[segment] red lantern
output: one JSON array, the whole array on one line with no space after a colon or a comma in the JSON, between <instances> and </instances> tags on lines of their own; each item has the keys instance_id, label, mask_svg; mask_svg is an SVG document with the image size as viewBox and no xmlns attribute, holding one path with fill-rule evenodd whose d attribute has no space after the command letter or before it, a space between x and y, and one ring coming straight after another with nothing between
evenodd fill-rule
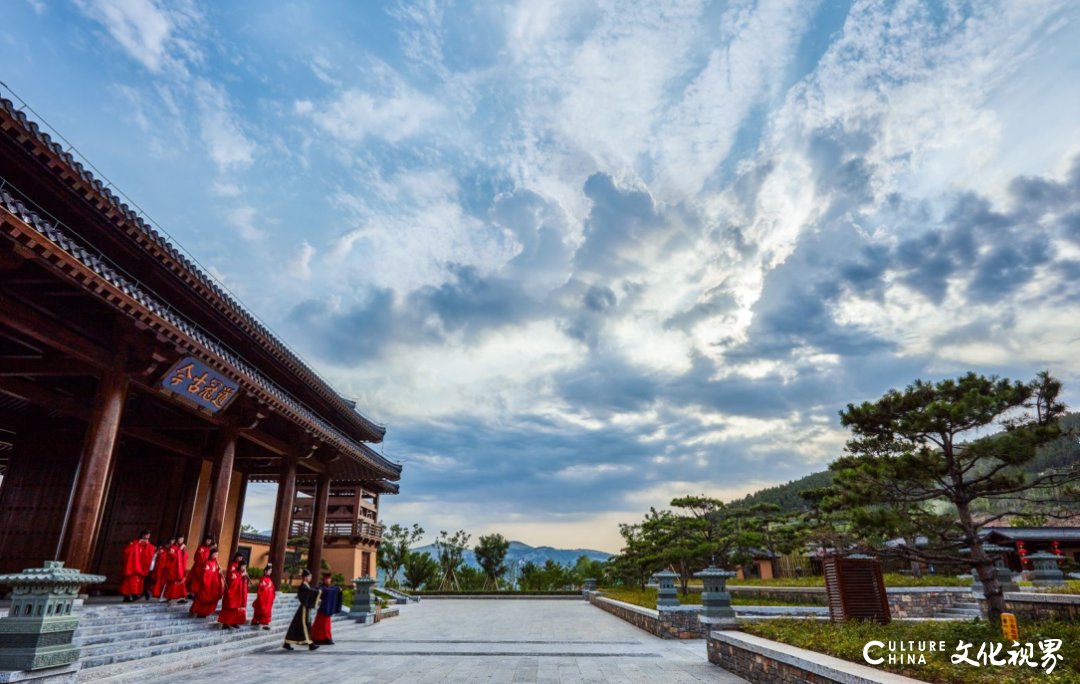
<instances>
[{"instance_id":1,"label":"red lantern","mask_svg":"<svg viewBox=\"0 0 1080 684\"><path fill-rule=\"evenodd\" d=\"M1060 556L1062 553L1059 547L1060 546L1058 541L1052 541L1052 552L1056 555Z\"/></svg>"}]
</instances>

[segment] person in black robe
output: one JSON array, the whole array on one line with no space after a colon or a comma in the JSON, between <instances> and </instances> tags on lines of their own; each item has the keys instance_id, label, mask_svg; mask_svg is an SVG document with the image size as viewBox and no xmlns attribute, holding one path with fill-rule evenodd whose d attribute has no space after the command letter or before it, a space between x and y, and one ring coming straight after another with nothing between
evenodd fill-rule
<instances>
[{"instance_id":1,"label":"person in black robe","mask_svg":"<svg viewBox=\"0 0 1080 684\"><path fill-rule=\"evenodd\" d=\"M297 591L297 597L300 603L285 636L283 647L287 650L294 650L293 645L308 645L310 650L316 650L320 647L311 640L311 616L319 606L320 590L311 586L312 573L306 569L302 572L302 582Z\"/></svg>"}]
</instances>

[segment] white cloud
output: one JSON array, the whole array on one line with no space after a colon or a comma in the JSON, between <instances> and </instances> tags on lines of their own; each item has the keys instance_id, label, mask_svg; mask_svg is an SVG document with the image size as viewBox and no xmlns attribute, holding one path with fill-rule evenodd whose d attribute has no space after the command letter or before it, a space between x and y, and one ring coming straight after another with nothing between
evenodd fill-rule
<instances>
[{"instance_id":1,"label":"white cloud","mask_svg":"<svg viewBox=\"0 0 1080 684\"><path fill-rule=\"evenodd\" d=\"M182 29L200 21L201 17L192 3L187 1L175 2L165 5L155 0L75 0L77 6L89 17L102 24L127 53L151 71L157 73L171 66L178 67L180 62L174 53L191 56L192 52L191 44L177 35L177 29Z\"/></svg>"},{"instance_id":2,"label":"white cloud","mask_svg":"<svg viewBox=\"0 0 1080 684\"><path fill-rule=\"evenodd\" d=\"M223 170L246 168L252 163L257 146L244 135L239 119L234 113L228 97L223 88L203 79L198 79L194 85L196 102L199 109L201 138L206 146L212 160Z\"/></svg>"},{"instance_id":3,"label":"white cloud","mask_svg":"<svg viewBox=\"0 0 1080 684\"><path fill-rule=\"evenodd\" d=\"M423 133L442 112L442 107L427 96L404 85L398 85L389 95L381 96L354 89L346 91L335 100L317 105L306 103L296 103L296 110L298 114L311 116L316 123L327 132L343 140L360 143L370 136L380 137L392 143Z\"/></svg>"},{"instance_id":4,"label":"white cloud","mask_svg":"<svg viewBox=\"0 0 1080 684\"><path fill-rule=\"evenodd\" d=\"M241 206L228 210L226 213L227 221L236 228L241 238L247 241L256 241L261 240L264 236L263 230L256 225L257 211L253 206Z\"/></svg>"},{"instance_id":5,"label":"white cloud","mask_svg":"<svg viewBox=\"0 0 1080 684\"><path fill-rule=\"evenodd\" d=\"M316 252L316 248L311 245L305 240L299 245L290 250L290 254L284 269L286 274L303 281L308 281L311 277L311 262Z\"/></svg>"}]
</instances>

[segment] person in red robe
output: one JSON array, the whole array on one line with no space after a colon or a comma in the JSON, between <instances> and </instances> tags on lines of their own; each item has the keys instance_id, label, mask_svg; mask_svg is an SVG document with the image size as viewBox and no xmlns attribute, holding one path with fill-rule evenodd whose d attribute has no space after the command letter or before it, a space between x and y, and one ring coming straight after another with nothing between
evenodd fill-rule
<instances>
[{"instance_id":1,"label":"person in red robe","mask_svg":"<svg viewBox=\"0 0 1080 684\"><path fill-rule=\"evenodd\" d=\"M228 571L232 572L231 571L236 569L238 565L242 562L246 563L244 555L238 552L233 557L229 564Z\"/></svg>"},{"instance_id":2,"label":"person in red robe","mask_svg":"<svg viewBox=\"0 0 1080 684\"><path fill-rule=\"evenodd\" d=\"M228 573L226 587L222 602L222 607L217 621L228 629L236 630L247 621L246 613L249 582L247 571L247 564L242 557Z\"/></svg>"},{"instance_id":3,"label":"person in red robe","mask_svg":"<svg viewBox=\"0 0 1080 684\"><path fill-rule=\"evenodd\" d=\"M332 616L341 611L343 594L340 587L331 586L332 574L328 572L322 574L322 583L319 589L320 595L315 617L311 632L312 643L319 646L328 645L334 645L332 634Z\"/></svg>"},{"instance_id":4,"label":"person in red robe","mask_svg":"<svg viewBox=\"0 0 1080 684\"><path fill-rule=\"evenodd\" d=\"M269 630L272 617L272 612L276 591L272 577L272 563L268 563L264 569L263 574L258 584L256 597L253 607L253 617L251 622L252 626L261 626L265 630Z\"/></svg>"},{"instance_id":5,"label":"person in red robe","mask_svg":"<svg viewBox=\"0 0 1080 684\"><path fill-rule=\"evenodd\" d=\"M167 558L176 540L171 538L166 545L158 547L154 556L152 566L153 588L152 595L161 602L165 602L164 594L166 581L166 565L168 562Z\"/></svg>"},{"instance_id":6,"label":"person in red robe","mask_svg":"<svg viewBox=\"0 0 1080 684\"><path fill-rule=\"evenodd\" d=\"M188 599L194 599L200 587L201 583L202 568L204 567L209 555L210 550L214 545L212 536L207 536L202 544L198 546L194 555L194 559L193 564L187 577Z\"/></svg>"},{"instance_id":7,"label":"person in red robe","mask_svg":"<svg viewBox=\"0 0 1080 684\"><path fill-rule=\"evenodd\" d=\"M147 591L146 580L150 573L151 563L156 549L149 541L150 532L146 529L139 532L139 538L130 542L125 548L124 553L123 572L124 576L120 586L120 592L124 597L124 602L134 602Z\"/></svg>"},{"instance_id":8,"label":"person in red robe","mask_svg":"<svg viewBox=\"0 0 1080 684\"><path fill-rule=\"evenodd\" d=\"M185 579L187 563L186 538L180 535L173 543L164 568L166 579L163 600L168 601L177 600L179 605L186 602L187 589Z\"/></svg>"},{"instance_id":9,"label":"person in red robe","mask_svg":"<svg viewBox=\"0 0 1080 684\"><path fill-rule=\"evenodd\" d=\"M204 618L213 613L217 608L218 601L222 598L224 591L224 581L223 574L218 564L218 552L217 548L210 548L209 557L203 564L201 572L197 573L199 578L199 587L190 609L190 613L196 616Z\"/></svg>"}]
</instances>

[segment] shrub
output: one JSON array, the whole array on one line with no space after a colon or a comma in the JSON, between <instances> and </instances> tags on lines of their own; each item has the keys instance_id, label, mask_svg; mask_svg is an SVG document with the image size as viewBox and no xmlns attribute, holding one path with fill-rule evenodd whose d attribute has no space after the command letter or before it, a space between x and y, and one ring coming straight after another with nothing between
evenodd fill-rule
<instances>
[{"instance_id":1,"label":"shrub","mask_svg":"<svg viewBox=\"0 0 1080 684\"><path fill-rule=\"evenodd\" d=\"M1015 666L993 667L951 663L951 657L960 641L973 644L967 655L974 659L982 642L1006 643L1000 658L1011 648L1011 642L1004 642L1000 629L982 620L963 621L893 622L885 626L870 622L852 622L837 624L817 620L779 619L745 624L740 627L747 633L865 665L862 654L865 644L870 641L945 641L947 650L943 652L925 652L926 664L901 666L884 664L872 666L935 684L1065 684L1080 681L1080 624L1054 621L1020 623L1020 643L1037 643L1044 639L1061 639L1063 660L1059 661L1051 674L1047 675L1044 669ZM1041 654L1036 646L1036 657Z\"/></svg>"}]
</instances>

